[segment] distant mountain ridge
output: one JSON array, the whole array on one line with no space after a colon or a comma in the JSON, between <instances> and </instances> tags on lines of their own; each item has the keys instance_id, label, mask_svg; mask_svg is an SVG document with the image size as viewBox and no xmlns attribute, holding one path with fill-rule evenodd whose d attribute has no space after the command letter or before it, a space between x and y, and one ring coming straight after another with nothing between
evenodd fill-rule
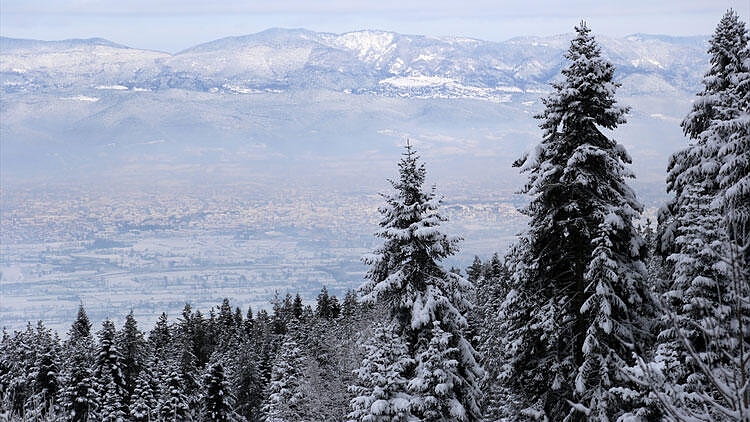
<instances>
[{"instance_id":1,"label":"distant mountain ridge","mask_svg":"<svg viewBox=\"0 0 750 422\"><path fill-rule=\"evenodd\" d=\"M180 89L205 92L229 92L242 93L291 91L301 89L323 89L356 94L372 94L397 97L438 98L476 98L505 103L513 93L546 90L564 64L563 56L571 35L515 38L504 42L491 42L468 38L409 35L372 30L336 34L315 32L302 29L270 29L253 35L224 38L195 46L175 54L131 48L98 38L84 40L42 41L0 38L0 78L3 92L36 92L62 89L107 88L157 91L167 89ZM707 37L682 37L636 34L620 38L598 37L604 54L617 67L617 78L623 85L622 91L627 95L669 94L695 92L707 63Z\"/></svg>"}]
</instances>

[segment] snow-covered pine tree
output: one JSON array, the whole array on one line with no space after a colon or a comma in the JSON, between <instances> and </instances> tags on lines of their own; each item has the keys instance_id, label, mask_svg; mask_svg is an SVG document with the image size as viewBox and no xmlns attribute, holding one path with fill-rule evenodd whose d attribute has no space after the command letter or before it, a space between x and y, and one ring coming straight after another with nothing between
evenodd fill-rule
<instances>
[{"instance_id":1,"label":"snow-covered pine tree","mask_svg":"<svg viewBox=\"0 0 750 422\"><path fill-rule=\"evenodd\" d=\"M3 400L0 404L0 414L4 414L13 419L24 419L29 416L29 402L34 396L34 374L33 369L36 357L35 333L30 321L24 331L16 331L12 337L8 339L4 348L5 352L0 370L0 387L3 387L0 396Z\"/></svg>"},{"instance_id":2,"label":"snow-covered pine tree","mask_svg":"<svg viewBox=\"0 0 750 422\"><path fill-rule=\"evenodd\" d=\"M718 135L724 139L717 152L721 163L718 176L725 225L730 241L730 261L732 265L733 277L746 283L750 280L750 44L747 28L734 11L730 10L724 16L720 25L728 29L721 34L717 33L709 53L713 54L712 61L712 71L727 74L728 84L723 92L722 105L713 105L718 108L722 118L714 122ZM722 37L719 44L718 36ZM719 71L723 66L724 72Z\"/></svg>"},{"instance_id":3,"label":"snow-covered pine tree","mask_svg":"<svg viewBox=\"0 0 750 422\"><path fill-rule=\"evenodd\" d=\"M197 366L200 368L204 367L217 346L217 340L209 328L207 322L204 318L200 310L196 310L192 317L192 333L193 353L196 358Z\"/></svg>"},{"instance_id":4,"label":"snow-covered pine tree","mask_svg":"<svg viewBox=\"0 0 750 422\"><path fill-rule=\"evenodd\" d=\"M224 298L219 308L219 311L217 319L217 330L216 335L218 339L218 344L223 345L228 343L233 335L236 327L236 323L230 303L229 298Z\"/></svg>"},{"instance_id":5,"label":"snow-covered pine tree","mask_svg":"<svg viewBox=\"0 0 750 422\"><path fill-rule=\"evenodd\" d=\"M358 313L360 308L358 298L355 290L349 289L346 293L342 305L342 310L341 312L343 317L348 320L343 323L351 322L351 319Z\"/></svg>"},{"instance_id":6,"label":"snow-covered pine tree","mask_svg":"<svg viewBox=\"0 0 750 422\"><path fill-rule=\"evenodd\" d=\"M180 377L182 392L188 399L188 404L193 408L198 407L200 386L199 379L199 362L195 354L196 347L195 338L194 319L190 305L186 304L183 310L182 316L179 320L172 335L172 342L170 352L172 361L176 362ZM233 325L233 319L232 312L227 300L225 299L228 310L228 317Z\"/></svg>"},{"instance_id":7,"label":"snow-covered pine tree","mask_svg":"<svg viewBox=\"0 0 750 422\"><path fill-rule=\"evenodd\" d=\"M231 393L229 385L226 379L223 367L220 363L214 363L209 365L208 369L203 379L202 411L201 416L201 421L218 421L225 422L242 420L233 410L234 398Z\"/></svg>"},{"instance_id":8,"label":"snow-covered pine tree","mask_svg":"<svg viewBox=\"0 0 750 422\"><path fill-rule=\"evenodd\" d=\"M244 327L244 317L240 308L240 307L236 306L235 309L234 313L235 329L239 329L243 327Z\"/></svg>"},{"instance_id":9,"label":"snow-covered pine tree","mask_svg":"<svg viewBox=\"0 0 750 422\"><path fill-rule=\"evenodd\" d=\"M220 358L215 358L225 369L226 379L235 398L235 411L249 420L257 420L257 416L260 412L260 408L264 399L263 395L265 384L259 368L259 358L255 345L250 336L245 330L237 330L234 339L226 350L221 354Z\"/></svg>"},{"instance_id":10,"label":"snow-covered pine tree","mask_svg":"<svg viewBox=\"0 0 750 422\"><path fill-rule=\"evenodd\" d=\"M72 422L84 422L97 419L97 412L99 401L93 371L94 352L93 339L91 333L91 325L82 304L79 308L78 315L69 332L69 338L65 345L64 381L63 400L62 400L66 415L66 419Z\"/></svg>"},{"instance_id":11,"label":"snow-covered pine tree","mask_svg":"<svg viewBox=\"0 0 750 422\"><path fill-rule=\"evenodd\" d=\"M672 216L679 216L681 206L689 200L683 199L683 191L688 187L695 189L690 195L703 194L711 200L710 205L724 216L725 228L728 237L740 242L735 244L740 247L747 239L749 229L747 222L750 217L750 194L746 188L750 182L750 163L747 159L750 153L750 118L748 118L750 106L750 55L746 25L739 18L736 12L730 9L722 17L710 42L709 50L711 67L702 81L704 87L682 124L685 134L692 139L688 148L675 154L671 159L668 171L668 190L676 194L668 206Z\"/></svg>"},{"instance_id":12,"label":"snow-covered pine tree","mask_svg":"<svg viewBox=\"0 0 750 422\"><path fill-rule=\"evenodd\" d=\"M125 422L126 414L123 404L123 398L121 394L121 387L117 385L111 373L106 372L103 380L98 380L99 385L107 384L101 389L100 400L100 408L98 411L102 422Z\"/></svg>"},{"instance_id":13,"label":"snow-covered pine tree","mask_svg":"<svg viewBox=\"0 0 750 422\"><path fill-rule=\"evenodd\" d=\"M126 398L125 405L129 404L130 398L134 392L137 378L145 363L147 354L146 343L143 333L138 328L137 322L132 311L126 317L122 331L118 333L116 345L122 356L121 365L125 389Z\"/></svg>"},{"instance_id":14,"label":"snow-covered pine tree","mask_svg":"<svg viewBox=\"0 0 750 422\"><path fill-rule=\"evenodd\" d=\"M172 337L168 323L168 317L166 313L162 313L156 323L149 335L149 348L153 354L161 360L165 360L166 359L169 346L172 342Z\"/></svg>"},{"instance_id":15,"label":"snow-covered pine tree","mask_svg":"<svg viewBox=\"0 0 750 422\"><path fill-rule=\"evenodd\" d=\"M272 372L273 362L276 353L275 340L275 336L273 332L274 322L266 310L262 309L257 314L253 326L252 343L258 358L258 368L261 381L261 388L265 389L270 381Z\"/></svg>"},{"instance_id":16,"label":"snow-covered pine tree","mask_svg":"<svg viewBox=\"0 0 750 422\"><path fill-rule=\"evenodd\" d=\"M125 416L126 395L125 380L122 369L122 355L116 344L116 330L113 322L107 318L102 325L102 329L99 333L99 341L94 368L94 378L98 396L100 397L102 406L100 416L106 418L117 415Z\"/></svg>"},{"instance_id":17,"label":"snow-covered pine tree","mask_svg":"<svg viewBox=\"0 0 750 422\"><path fill-rule=\"evenodd\" d=\"M248 335L252 335L255 318L254 320L252 308L249 304L248 307L246 314L245 319L243 326L243 328Z\"/></svg>"},{"instance_id":18,"label":"snow-covered pine tree","mask_svg":"<svg viewBox=\"0 0 750 422\"><path fill-rule=\"evenodd\" d=\"M411 403L415 413L421 415L422 420L435 421L443 421L466 420L464 407L453 394L454 384L461 381L456 374L456 369L458 365L459 349L451 345L451 334L444 331L441 327L439 321L433 321L433 329L427 346L417 357L418 363L415 370L415 377L409 381L408 390L412 395Z\"/></svg>"},{"instance_id":19,"label":"snow-covered pine tree","mask_svg":"<svg viewBox=\"0 0 750 422\"><path fill-rule=\"evenodd\" d=\"M91 331L92 325L88 317L83 304L80 304L76 319L72 325L69 331L69 341L75 341L78 339L91 336Z\"/></svg>"},{"instance_id":20,"label":"snow-covered pine tree","mask_svg":"<svg viewBox=\"0 0 750 422\"><path fill-rule=\"evenodd\" d=\"M159 401L159 413L162 419L176 422L191 421L192 415L189 405L189 399L185 394L183 388L183 383L182 378L177 368L173 368L162 382L162 389Z\"/></svg>"},{"instance_id":21,"label":"snow-covered pine tree","mask_svg":"<svg viewBox=\"0 0 750 422\"><path fill-rule=\"evenodd\" d=\"M361 345L364 350L364 357L359 368L355 372L357 379L356 384L350 385L349 390L353 397L350 402L351 411L348 415L348 420L352 422L373 422L414 421L418 420L411 412L412 398L408 392L409 380L403 376L408 369L414 366L414 359L410 357L408 349L402 338L395 333L395 329L392 324L385 324L377 323L373 329L372 335Z\"/></svg>"},{"instance_id":22,"label":"snow-covered pine tree","mask_svg":"<svg viewBox=\"0 0 750 422\"><path fill-rule=\"evenodd\" d=\"M521 240L523 251L508 261L513 273L511 288L500 310L505 322L498 332L505 335L507 361L504 372L505 388L518 393L518 407L513 412L546 417L553 420L584 419L586 412L592 412L593 397L605 398L610 403L601 412L612 418L622 410L608 391L620 382L616 375L618 360L630 361L631 354L648 345L648 323L644 319L653 313L652 302L644 281L645 268L641 260L645 250L643 241L633 223L642 207L625 180L634 176L626 167L631 160L624 148L602 132L621 125L628 109L617 104L615 97L614 67L602 57L600 49L585 23L581 23L566 55L569 63L562 71L563 80L553 83L553 93L543 100L546 109L536 118L542 119L543 140L533 154L514 163L530 176L522 192L531 196L530 204L522 211L530 217L529 230Z\"/></svg>"},{"instance_id":23,"label":"snow-covered pine tree","mask_svg":"<svg viewBox=\"0 0 750 422\"><path fill-rule=\"evenodd\" d=\"M158 402L153 389L154 380L152 378L151 366L145 365L139 373L135 386L133 394L131 395L129 411L132 422L149 422L157 419L159 414L158 409Z\"/></svg>"},{"instance_id":24,"label":"snow-covered pine tree","mask_svg":"<svg viewBox=\"0 0 750 422\"><path fill-rule=\"evenodd\" d=\"M284 341L274 361L271 373L271 377L262 411L265 416L264 422L283 422L301 419L298 415L305 414L305 398L300 388L305 363L303 353L296 338L296 328L291 325L289 331L285 334Z\"/></svg>"},{"instance_id":25,"label":"snow-covered pine tree","mask_svg":"<svg viewBox=\"0 0 750 422\"><path fill-rule=\"evenodd\" d=\"M58 338L40 321L37 326L36 357L32 373L34 377L34 394L31 399L31 406L27 406L33 412L33 416L29 416L29 419L39 418L43 419L51 415L56 415L59 411L59 393L62 387L60 354L61 350Z\"/></svg>"},{"instance_id":26,"label":"snow-covered pine tree","mask_svg":"<svg viewBox=\"0 0 750 422\"><path fill-rule=\"evenodd\" d=\"M439 225L446 220L438 211L440 200L433 191L425 191L423 187L427 171L408 141L399 165L399 178L390 182L396 192L384 196L386 205L378 209L382 215L381 229L375 234L384 241L371 255L364 257L364 262L370 265L365 282L360 288L365 302L378 303L390 311L390 317L394 320L397 334L402 337L416 364L430 343L433 332L433 321L439 321L441 327L449 336L449 348L458 349L457 364L451 377L455 377L450 390L442 398L455 404L449 413L441 415L445 419L474 421L481 417L478 402L481 394L479 386L483 371L477 361L477 353L465 335L468 326L466 316L470 307L468 297L473 287L466 279L443 268L442 261L457 251L460 238L443 234ZM405 376L410 380L416 375L413 368L406 368ZM415 417L422 417L417 408Z\"/></svg>"},{"instance_id":27,"label":"snow-covered pine tree","mask_svg":"<svg viewBox=\"0 0 750 422\"><path fill-rule=\"evenodd\" d=\"M303 311L304 307L302 299L300 294L297 292L294 297L294 299L292 305L292 310L291 310L293 317L299 320L302 318Z\"/></svg>"},{"instance_id":28,"label":"snow-covered pine tree","mask_svg":"<svg viewBox=\"0 0 750 422\"><path fill-rule=\"evenodd\" d=\"M320 318L331 319L330 298L328 291L326 286L323 286L317 298L315 313L316 317Z\"/></svg>"},{"instance_id":29,"label":"snow-covered pine tree","mask_svg":"<svg viewBox=\"0 0 750 422\"><path fill-rule=\"evenodd\" d=\"M670 157L667 180L668 191L675 195L663 209L660 220L661 244L673 268L669 286L661 297L666 310L653 362L643 363L635 370L642 382L651 384L664 412L678 419L701 418L705 419L748 418L750 397L745 379L750 379L750 343L745 333L750 325L750 298L742 249L736 241L743 242L743 215L747 209L747 163L742 157L748 145L747 126L748 103L741 100L747 96L748 62L748 35L745 25L734 11L729 10L722 18L710 42L711 66L703 81L704 87L681 126L690 140L689 146Z\"/></svg>"}]
</instances>

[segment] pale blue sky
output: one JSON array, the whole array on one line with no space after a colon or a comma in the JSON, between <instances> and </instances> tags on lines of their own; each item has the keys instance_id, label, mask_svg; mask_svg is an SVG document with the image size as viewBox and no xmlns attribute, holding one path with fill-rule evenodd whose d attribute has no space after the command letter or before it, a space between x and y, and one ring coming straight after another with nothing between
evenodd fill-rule
<instances>
[{"instance_id":1,"label":"pale blue sky","mask_svg":"<svg viewBox=\"0 0 750 422\"><path fill-rule=\"evenodd\" d=\"M634 33L681 35L706 35L711 33L724 11L731 6L746 20L750 11L750 0L559 0L388 0L370 1L338 0L234 0L220 1L198 0L0 0L0 36L52 40L99 37L133 47L174 52L222 37L254 33L273 27L298 28L339 33L361 29L381 29L405 33L437 36L454 35L497 41L523 35L550 35L571 32L573 25L585 18L595 33L618 36Z\"/></svg>"}]
</instances>

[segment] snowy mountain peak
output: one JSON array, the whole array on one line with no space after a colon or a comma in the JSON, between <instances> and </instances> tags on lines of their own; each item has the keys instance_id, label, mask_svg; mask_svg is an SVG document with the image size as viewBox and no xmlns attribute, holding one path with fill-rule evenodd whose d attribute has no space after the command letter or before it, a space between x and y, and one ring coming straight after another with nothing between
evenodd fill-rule
<instances>
[{"instance_id":1,"label":"snowy mountain peak","mask_svg":"<svg viewBox=\"0 0 750 422\"><path fill-rule=\"evenodd\" d=\"M394 42L396 35L395 33L381 31L366 30L346 33L336 38L335 45L342 48L356 52L359 59L368 62L374 62L393 52L396 46Z\"/></svg>"}]
</instances>

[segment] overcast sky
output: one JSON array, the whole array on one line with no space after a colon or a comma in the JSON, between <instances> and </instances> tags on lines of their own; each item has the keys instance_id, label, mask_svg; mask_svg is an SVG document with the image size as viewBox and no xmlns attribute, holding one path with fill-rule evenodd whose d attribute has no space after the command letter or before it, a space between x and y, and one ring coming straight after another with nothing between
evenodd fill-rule
<instances>
[{"instance_id":1,"label":"overcast sky","mask_svg":"<svg viewBox=\"0 0 750 422\"><path fill-rule=\"evenodd\" d=\"M361 29L381 29L404 33L437 36L455 35L497 41L524 35L551 35L570 32L575 24L584 18L595 33L616 36L637 33L680 35L711 35L723 12L732 6L747 22L750 11L750 0L440 0L390 0L368 1L344 0L166 0L0 0L0 36L52 40L99 37L132 47L174 52L223 37L250 34L274 27L306 29L339 33Z\"/></svg>"}]
</instances>

